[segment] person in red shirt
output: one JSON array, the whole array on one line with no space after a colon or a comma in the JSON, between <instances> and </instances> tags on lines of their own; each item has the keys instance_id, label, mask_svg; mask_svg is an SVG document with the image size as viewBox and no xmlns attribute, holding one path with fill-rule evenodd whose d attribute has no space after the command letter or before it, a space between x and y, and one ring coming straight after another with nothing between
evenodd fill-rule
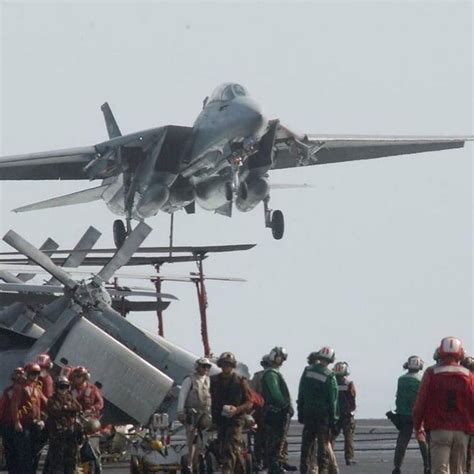
<instances>
[{"instance_id":1,"label":"person in red shirt","mask_svg":"<svg viewBox=\"0 0 474 474\"><path fill-rule=\"evenodd\" d=\"M39 381L43 394L47 399L51 398L54 392L54 384L53 379L50 373L51 369L53 368L53 364L48 354L39 354L36 359L36 363L40 366L41 370Z\"/></svg>"},{"instance_id":2,"label":"person in red shirt","mask_svg":"<svg viewBox=\"0 0 474 474\"><path fill-rule=\"evenodd\" d=\"M14 449L18 467L18 472L25 474L35 474L38 465L40 452L42 447L41 436L41 432L44 428L44 423L42 419L41 409L45 407L47 401L38 385L38 381L41 369L37 363L30 363L25 366L26 379L23 383L14 385L11 401L11 416L14 428L13 441Z\"/></svg>"},{"instance_id":3,"label":"person in red shirt","mask_svg":"<svg viewBox=\"0 0 474 474\"><path fill-rule=\"evenodd\" d=\"M89 381L90 375L86 368L82 366L78 366L72 370L70 376L73 396L81 405L84 415L88 417L92 417L98 419L100 418L104 405L104 401L99 389Z\"/></svg>"},{"instance_id":4,"label":"person in red shirt","mask_svg":"<svg viewBox=\"0 0 474 474\"><path fill-rule=\"evenodd\" d=\"M12 373L11 378L12 384L5 389L0 399L0 424L5 456L7 470L9 474L20 474L18 470L13 441L13 436L14 432L13 425L13 421L11 415L11 401L15 384L21 384L24 380L24 369L21 367L17 367Z\"/></svg>"},{"instance_id":5,"label":"person in red shirt","mask_svg":"<svg viewBox=\"0 0 474 474\"><path fill-rule=\"evenodd\" d=\"M71 384L72 388L71 392L73 397L82 406L83 415L89 420L85 420L84 427L85 431L87 429L85 426L94 426L95 421L100 431L100 423L97 421L100 417L104 406L104 402L101 394L98 388L93 384L89 382L90 375L87 369L81 365L73 369L70 373ZM94 448L87 437L81 449L81 459L87 458L90 459L90 454L95 458L92 462L92 467L91 471L95 474L100 474L102 471L100 458L101 454L97 445ZM87 457L83 454L87 452Z\"/></svg>"},{"instance_id":6,"label":"person in red shirt","mask_svg":"<svg viewBox=\"0 0 474 474\"><path fill-rule=\"evenodd\" d=\"M474 433L474 374L459 364L464 355L461 341L453 337L445 337L441 342L439 349L440 363L427 369L423 377L414 408L413 413L414 428L417 434L417 438L424 436L423 426L430 436L431 469L433 474L464 474L469 433Z\"/></svg>"}]
</instances>

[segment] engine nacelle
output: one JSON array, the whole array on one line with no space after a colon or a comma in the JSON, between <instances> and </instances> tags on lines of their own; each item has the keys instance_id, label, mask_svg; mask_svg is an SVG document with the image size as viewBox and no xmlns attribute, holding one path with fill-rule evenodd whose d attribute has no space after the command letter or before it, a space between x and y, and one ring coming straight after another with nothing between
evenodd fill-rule
<instances>
[{"instance_id":1,"label":"engine nacelle","mask_svg":"<svg viewBox=\"0 0 474 474\"><path fill-rule=\"evenodd\" d=\"M170 193L168 185L159 183L155 183L147 188L138 201L136 208L138 215L143 218L147 218L156 215L167 201L168 201Z\"/></svg>"},{"instance_id":2,"label":"engine nacelle","mask_svg":"<svg viewBox=\"0 0 474 474\"><path fill-rule=\"evenodd\" d=\"M179 210L183 208L195 200L196 195L194 187L189 181L185 180L180 180L178 179L172 186L170 190L169 198L165 205L163 206L162 210L168 212L174 212Z\"/></svg>"},{"instance_id":3,"label":"engine nacelle","mask_svg":"<svg viewBox=\"0 0 474 474\"><path fill-rule=\"evenodd\" d=\"M213 176L196 184L195 188L196 190L196 197L201 207L207 210L214 210L219 208L227 203L226 192L226 183L229 182L229 177Z\"/></svg>"},{"instance_id":4,"label":"engine nacelle","mask_svg":"<svg viewBox=\"0 0 474 474\"><path fill-rule=\"evenodd\" d=\"M267 178L263 177L255 176L251 176L246 180L247 190L247 195L244 200L238 193L235 203L238 210L242 212L247 212L253 209L262 201L269 195L270 187Z\"/></svg>"}]
</instances>

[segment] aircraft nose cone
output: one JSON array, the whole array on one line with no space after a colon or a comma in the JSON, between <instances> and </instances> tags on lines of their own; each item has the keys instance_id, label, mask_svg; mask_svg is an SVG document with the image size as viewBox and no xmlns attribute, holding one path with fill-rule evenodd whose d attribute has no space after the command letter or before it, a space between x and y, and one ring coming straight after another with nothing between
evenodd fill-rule
<instances>
[{"instance_id":1,"label":"aircraft nose cone","mask_svg":"<svg viewBox=\"0 0 474 474\"><path fill-rule=\"evenodd\" d=\"M248 100L243 102L238 105L239 113L244 130L242 130L242 134L245 136L259 135L261 131L265 125L265 119L260 109L257 104L252 101Z\"/></svg>"}]
</instances>

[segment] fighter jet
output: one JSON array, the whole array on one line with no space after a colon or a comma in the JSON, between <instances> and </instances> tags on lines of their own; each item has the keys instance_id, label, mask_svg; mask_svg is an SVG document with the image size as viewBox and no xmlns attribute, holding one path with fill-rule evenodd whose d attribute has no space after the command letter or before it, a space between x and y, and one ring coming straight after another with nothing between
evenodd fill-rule
<instances>
[{"instance_id":1,"label":"fighter jet","mask_svg":"<svg viewBox=\"0 0 474 474\"><path fill-rule=\"evenodd\" d=\"M114 239L117 246L121 245L132 229L132 219L141 221L162 211L170 213L183 209L188 213L195 213L195 202L204 209L231 217L234 205L239 211L248 212L260 203L264 205L265 226L271 228L274 239L281 239L284 232L284 217L280 210L271 211L269 204L271 187L269 175L272 170L392 156L463 147L465 141L473 137L407 137L310 135L294 133L277 119L269 120L264 116L260 107L243 86L233 83L226 83L218 87L203 103L203 108L192 127L169 125L124 135L120 130L108 104L101 105L110 139L92 146L13 156L0 158L0 180L102 180L100 186L17 208L15 212L21 212L89 202L102 199L114 214L125 216L126 223L119 219L114 221Z\"/></svg>"}]
</instances>

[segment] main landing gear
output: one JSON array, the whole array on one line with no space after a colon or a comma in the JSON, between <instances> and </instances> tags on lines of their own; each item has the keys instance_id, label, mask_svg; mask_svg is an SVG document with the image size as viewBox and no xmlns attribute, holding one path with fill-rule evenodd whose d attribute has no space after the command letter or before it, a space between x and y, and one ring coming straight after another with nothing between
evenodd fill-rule
<instances>
[{"instance_id":1,"label":"main landing gear","mask_svg":"<svg viewBox=\"0 0 474 474\"><path fill-rule=\"evenodd\" d=\"M265 225L267 228L271 228L274 239L279 240L283 238L284 232L284 216L281 210L273 210L269 208L269 202L270 198L268 197L263 200L264 207Z\"/></svg>"},{"instance_id":2,"label":"main landing gear","mask_svg":"<svg viewBox=\"0 0 474 474\"><path fill-rule=\"evenodd\" d=\"M116 248L120 248L122 246L126 239L128 234L127 230L123 221L119 219L116 219L113 223L113 237Z\"/></svg>"}]
</instances>

